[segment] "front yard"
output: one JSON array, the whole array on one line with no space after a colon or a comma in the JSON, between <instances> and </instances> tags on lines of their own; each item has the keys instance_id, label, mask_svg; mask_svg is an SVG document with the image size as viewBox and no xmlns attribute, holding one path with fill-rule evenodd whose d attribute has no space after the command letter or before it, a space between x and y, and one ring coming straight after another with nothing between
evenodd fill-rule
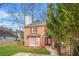
<instances>
[{"instance_id":1,"label":"front yard","mask_svg":"<svg viewBox=\"0 0 79 59\"><path fill-rule=\"evenodd\" d=\"M49 55L51 53L49 51L45 49L38 50L34 50L22 49L24 50L20 49L17 49L18 46L8 46L4 47L0 47L0 56L9 56L20 52L27 53L31 53L40 54L44 54Z\"/></svg>"}]
</instances>

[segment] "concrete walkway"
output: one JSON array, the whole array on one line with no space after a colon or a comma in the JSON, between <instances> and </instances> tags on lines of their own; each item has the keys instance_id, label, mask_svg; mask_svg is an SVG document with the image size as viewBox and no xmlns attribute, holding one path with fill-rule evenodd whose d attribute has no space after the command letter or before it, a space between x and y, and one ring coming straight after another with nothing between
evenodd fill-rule
<instances>
[{"instance_id":1,"label":"concrete walkway","mask_svg":"<svg viewBox=\"0 0 79 59\"><path fill-rule=\"evenodd\" d=\"M50 53L51 56L59 56L58 51L55 51L57 50L50 48L52 47L46 46L46 48Z\"/></svg>"},{"instance_id":2,"label":"concrete walkway","mask_svg":"<svg viewBox=\"0 0 79 59\"><path fill-rule=\"evenodd\" d=\"M20 52L13 55L11 56L59 56L58 51L57 53L56 49L52 49L51 47L47 46L46 45L46 49L50 52L50 55L40 54L27 53L24 53Z\"/></svg>"},{"instance_id":3,"label":"concrete walkway","mask_svg":"<svg viewBox=\"0 0 79 59\"><path fill-rule=\"evenodd\" d=\"M21 53L17 53L11 56L51 56L49 55L41 54L37 54L29 53L25 53L19 52Z\"/></svg>"}]
</instances>

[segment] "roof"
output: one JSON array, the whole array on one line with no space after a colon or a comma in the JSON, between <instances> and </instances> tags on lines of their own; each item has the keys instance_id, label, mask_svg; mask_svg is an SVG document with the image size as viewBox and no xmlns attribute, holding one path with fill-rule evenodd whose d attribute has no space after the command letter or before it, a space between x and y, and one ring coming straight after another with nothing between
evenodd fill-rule
<instances>
[{"instance_id":1,"label":"roof","mask_svg":"<svg viewBox=\"0 0 79 59\"><path fill-rule=\"evenodd\" d=\"M46 24L46 22L42 21L35 21L30 24L25 26L25 27L29 27L38 26L45 26Z\"/></svg>"},{"instance_id":2,"label":"roof","mask_svg":"<svg viewBox=\"0 0 79 59\"><path fill-rule=\"evenodd\" d=\"M32 33L27 36L39 36L41 35L36 33Z\"/></svg>"},{"instance_id":3,"label":"roof","mask_svg":"<svg viewBox=\"0 0 79 59\"><path fill-rule=\"evenodd\" d=\"M4 34L1 33L3 33L7 36L17 36L13 33L15 32L11 30L13 29L9 29L8 27L0 26L0 36Z\"/></svg>"}]
</instances>

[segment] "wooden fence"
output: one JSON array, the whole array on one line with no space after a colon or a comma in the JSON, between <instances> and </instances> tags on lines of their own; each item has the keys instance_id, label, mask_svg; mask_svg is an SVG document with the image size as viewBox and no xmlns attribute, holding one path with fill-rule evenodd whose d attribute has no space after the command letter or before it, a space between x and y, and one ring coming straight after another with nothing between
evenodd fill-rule
<instances>
[{"instance_id":1,"label":"wooden fence","mask_svg":"<svg viewBox=\"0 0 79 59\"><path fill-rule=\"evenodd\" d=\"M13 45L17 45L17 42L13 40L0 40L0 47L8 46Z\"/></svg>"}]
</instances>

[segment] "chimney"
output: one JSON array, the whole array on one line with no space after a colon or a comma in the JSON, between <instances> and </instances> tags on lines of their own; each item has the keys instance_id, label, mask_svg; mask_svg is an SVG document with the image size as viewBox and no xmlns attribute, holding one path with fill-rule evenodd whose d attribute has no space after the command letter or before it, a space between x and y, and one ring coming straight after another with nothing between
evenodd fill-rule
<instances>
[{"instance_id":1,"label":"chimney","mask_svg":"<svg viewBox=\"0 0 79 59\"><path fill-rule=\"evenodd\" d=\"M28 25L32 23L32 20L30 16L25 16L25 25Z\"/></svg>"}]
</instances>

